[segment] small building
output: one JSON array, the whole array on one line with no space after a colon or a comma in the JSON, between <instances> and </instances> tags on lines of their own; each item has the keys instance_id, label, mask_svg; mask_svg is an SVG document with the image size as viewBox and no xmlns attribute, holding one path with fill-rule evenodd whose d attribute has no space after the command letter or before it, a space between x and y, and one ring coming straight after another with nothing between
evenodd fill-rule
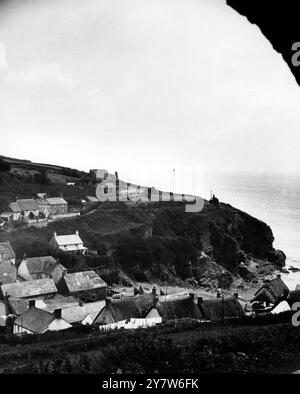
<instances>
[{"instance_id":1,"label":"small building","mask_svg":"<svg viewBox=\"0 0 300 394\"><path fill-rule=\"evenodd\" d=\"M255 302L259 303L265 307L269 307L272 303L273 304L288 297L289 292L288 288L282 280L279 273L276 278L271 280L266 280L262 287L258 290L256 292L253 299L252 298L251 303Z\"/></svg>"},{"instance_id":2,"label":"small building","mask_svg":"<svg viewBox=\"0 0 300 394\"><path fill-rule=\"evenodd\" d=\"M50 246L54 249L63 251L67 253L78 254L86 254L88 250L84 245L82 240L79 235L78 231L77 230L75 234L67 235L59 235L55 232L50 242Z\"/></svg>"},{"instance_id":3,"label":"small building","mask_svg":"<svg viewBox=\"0 0 300 394\"><path fill-rule=\"evenodd\" d=\"M74 325L82 324L82 322L86 317L86 315L83 309L80 305L76 305L78 306L72 306L64 308L61 311L61 315L63 319L69 323L69 324Z\"/></svg>"},{"instance_id":4,"label":"small building","mask_svg":"<svg viewBox=\"0 0 300 394\"><path fill-rule=\"evenodd\" d=\"M30 299L26 299L11 297L7 297L7 299L6 299L9 309L9 313L13 314L14 316L18 316L24 313L29 307L29 305L32 300ZM35 306L40 309L46 309L46 304L45 304L43 299L34 299L35 303Z\"/></svg>"},{"instance_id":5,"label":"small building","mask_svg":"<svg viewBox=\"0 0 300 394\"><path fill-rule=\"evenodd\" d=\"M9 241L5 241L7 242L0 242L0 263L5 260L10 260L14 265L15 263L16 255Z\"/></svg>"},{"instance_id":6,"label":"small building","mask_svg":"<svg viewBox=\"0 0 300 394\"><path fill-rule=\"evenodd\" d=\"M11 203L10 206L11 211L12 209L14 220L23 220L30 223L31 222L37 221L38 216L39 214L39 210L38 205L34 199L17 199L16 203Z\"/></svg>"},{"instance_id":7,"label":"small building","mask_svg":"<svg viewBox=\"0 0 300 394\"><path fill-rule=\"evenodd\" d=\"M43 279L48 278L53 279L56 284L59 281L63 274L63 273L67 273L67 269L51 256L33 257L27 259L26 254L18 268L18 275L25 280Z\"/></svg>"},{"instance_id":8,"label":"small building","mask_svg":"<svg viewBox=\"0 0 300 394\"><path fill-rule=\"evenodd\" d=\"M46 201L49 207L50 213L51 216L65 214L69 213L68 212L68 202L61 197L54 197L52 198L46 198Z\"/></svg>"},{"instance_id":9,"label":"small building","mask_svg":"<svg viewBox=\"0 0 300 394\"><path fill-rule=\"evenodd\" d=\"M55 310L53 314L46 311L38 308L33 305L35 304L30 304L30 306L25 312L18 316L14 322L13 329L13 334L18 335L26 333L29 334L42 334L48 331L58 331L67 329L71 327L71 324L67 323L61 316L61 310Z\"/></svg>"},{"instance_id":10,"label":"small building","mask_svg":"<svg viewBox=\"0 0 300 394\"><path fill-rule=\"evenodd\" d=\"M236 294L235 296L219 297L204 300L201 298L198 299L198 305L201 315L201 319L208 321L221 321L226 319L230 319L241 318L245 317L245 312L242 306L238 300L238 295Z\"/></svg>"},{"instance_id":11,"label":"small building","mask_svg":"<svg viewBox=\"0 0 300 394\"><path fill-rule=\"evenodd\" d=\"M64 295L71 295L87 301L94 300L102 300L106 298L107 284L99 277L95 271L92 270L88 271L64 274L61 278L57 285L59 292Z\"/></svg>"},{"instance_id":12,"label":"small building","mask_svg":"<svg viewBox=\"0 0 300 394\"><path fill-rule=\"evenodd\" d=\"M198 307L197 307L192 296L182 298L172 298L174 299L164 301L163 298L165 297L160 297L160 300L157 305L157 309L159 314L162 318L163 321L186 318L194 319L198 320L202 317Z\"/></svg>"},{"instance_id":13,"label":"small building","mask_svg":"<svg viewBox=\"0 0 300 394\"><path fill-rule=\"evenodd\" d=\"M27 281L4 284L1 286L2 298L6 296L18 298L34 298L49 297L54 295L58 292L53 279L42 279Z\"/></svg>"},{"instance_id":14,"label":"small building","mask_svg":"<svg viewBox=\"0 0 300 394\"><path fill-rule=\"evenodd\" d=\"M9 207L11 210L13 214L13 221L16 221L21 220L21 210L16 202L12 202L14 203L10 203Z\"/></svg>"},{"instance_id":15,"label":"small building","mask_svg":"<svg viewBox=\"0 0 300 394\"><path fill-rule=\"evenodd\" d=\"M9 222L13 221L13 212L6 211L4 212L0 215L0 219L5 222Z\"/></svg>"},{"instance_id":16,"label":"small building","mask_svg":"<svg viewBox=\"0 0 300 394\"><path fill-rule=\"evenodd\" d=\"M120 322L128 322L132 319L150 319L159 318L160 316L156 308L155 304L155 300L152 294L147 294L139 295L132 297L120 300L114 300L106 299L106 304L104 308L100 310L94 321L95 324L104 325L108 325Z\"/></svg>"}]
</instances>

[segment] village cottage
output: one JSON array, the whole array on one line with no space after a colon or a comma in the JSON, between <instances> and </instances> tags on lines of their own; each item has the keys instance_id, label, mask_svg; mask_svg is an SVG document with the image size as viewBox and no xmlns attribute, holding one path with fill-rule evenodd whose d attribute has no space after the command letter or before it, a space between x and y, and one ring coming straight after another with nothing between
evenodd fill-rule
<instances>
[{"instance_id":1,"label":"village cottage","mask_svg":"<svg viewBox=\"0 0 300 394\"><path fill-rule=\"evenodd\" d=\"M107 284L99 277L95 271L92 270L88 271L64 274L61 278L57 285L59 292L64 295L71 295L87 301L96 300L102 300L106 298Z\"/></svg>"},{"instance_id":2,"label":"village cottage","mask_svg":"<svg viewBox=\"0 0 300 394\"><path fill-rule=\"evenodd\" d=\"M227 319L232 319L241 318L245 317L245 312L242 306L238 300L238 293L233 296L228 296L224 297L219 295L215 298L207 299L203 300L200 296L198 300L198 305L201 315L201 319L208 321L221 321Z\"/></svg>"},{"instance_id":3,"label":"village cottage","mask_svg":"<svg viewBox=\"0 0 300 394\"><path fill-rule=\"evenodd\" d=\"M12 213L14 212L6 211L2 213L1 212L0 219L4 222L9 222L13 221L14 214Z\"/></svg>"},{"instance_id":4,"label":"village cottage","mask_svg":"<svg viewBox=\"0 0 300 394\"><path fill-rule=\"evenodd\" d=\"M38 307L52 313L57 309L61 309L61 315L64 320L73 325L84 324L92 324L96 316L99 312L105 305L105 300L96 301L94 302L84 303L80 301L76 298L72 296L63 296L59 294L50 299L43 300L43 305L38 305Z\"/></svg>"},{"instance_id":5,"label":"village cottage","mask_svg":"<svg viewBox=\"0 0 300 394\"><path fill-rule=\"evenodd\" d=\"M57 293L57 289L53 280L54 279L41 279L28 281L3 284L1 287L2 298L4 299L6 296L18 298L32 298L51 297Z\"/></svg>"},{"instance_id":6,"label":"village cottage","mask_svg":"<svg viewBox=\"0 0 300 394\"><path fill-rule=\"evenodd\" d=\"M18 268L18 275L25 280L43 279L48 278L53 279L56 284L59 281L62 275L67 272L67 269L51 256L47 256L27 258L25 254L21 263Z\"/></svg>"},{"instance_id":7,"label":"village cottage","mask_svg":"<svg viewBox=\"0 0 300 394\"><path fill-rule=\"evenodd\" d=\"M84 245L83 242L80 237L78 232L77 230L75 234L67 235L59 235L55 232L50 242L50 246L54 249L63 251L67 253L76 254L86 254L88 250Z\"/></svg>"},{"instance_id":8,"label":"village cottage","mask_svg":"<svg viewBox=\"0 0 300 394\"><path fill-rule=\"evenodd\" d=\"M271 280L265 280L264 284L255 294L253 299L251 301L253 309L267 308L275 304L279 301L286 299L289 293L289 289L282 280L280 274L278 274L277 277Z\"/></svg>"},{"instance_id":9,"label":"village cottage","mask_svg":"<svg viewBox=\"0 0 300 394\"><path fill-rule=\"evenodd\" d=\"M50 216L52 217L58 215L64 215L68 213L68 202L61 197L47 197L45 194L44 198L38 198L37 203L39 208L47 217Z\"/></svg>"},{"instance_id":10,"label":"village cottage","mask_svg":"<svg viewBox=\"0 0 300 394\"><path fill-rule=\"evenodd\" d=\"M147 294L140 295L133 297L127 298L120 300L114 300L106 299L106 306L99 312L94 321L94 323L99 325L101 329L105 329L105 330L118 328L133 329L140 327L148 327L163 322L157 310L156 305L157 300L151 292Z\"/></svg>"},{"instance_id":11,"label":"village cottage","mask_svg":"<svg viewBox=\"0 0 300 394\"><path fill-rule=\"evenodd\" d=\"M41 309L37 308L34 301L30 301L29 307L26 311L16 318L14 322L13 329L13 333L16 335L25 334L23 333L32 334L42 334L48 331L58 331L67 329L71 327L71 324L67 323L61 316L61 310L55 310L53 314Z\"/></svg>"},{"instance_id":12,"label":"village cottage","mask_svg":"<svg viewBox=\"0 0 300 394\"><path fill-rule=\"evenodd\" d=\"M16 202L10 204L10 209L12 210L13 214L13 219L16 220L23 220L29 223L37 221L39 214L39 209L37 204L35 200L33 199L17 199Z\"/></svg>"},{"instance_id":13,"label":"village cottage","mask_svg":"<svg viewBox=\"0 0 300 394\"><path fill-rule=\"evenodd\" d=\"M186 318L194 319L198 320L202 317L200 312L194 300L194 295L190 295L186 297L177 297L166 299L165 296L161 296L157 305L157 309L159 314L162 318L163 322L170 320Z\"/></svg>"}]
</instances>

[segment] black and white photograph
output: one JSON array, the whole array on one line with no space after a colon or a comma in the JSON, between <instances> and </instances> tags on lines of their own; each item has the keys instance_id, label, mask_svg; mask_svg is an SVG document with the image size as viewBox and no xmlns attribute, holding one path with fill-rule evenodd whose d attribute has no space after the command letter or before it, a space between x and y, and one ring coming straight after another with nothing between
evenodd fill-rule
<instances>
[{"instance_id":1,"label":"black and white photograph","mask_svg":"<svg viewBox=\"0 0 300 394\"><path fill-rule=\"evenodd\" d=\"M92 376L95 390L186 389L199 390L202 375L225 375L300 374L300 31L295 3L291 1L225 0L0 0L0 375L45 375Z\"/></svg>"}]
</instances>

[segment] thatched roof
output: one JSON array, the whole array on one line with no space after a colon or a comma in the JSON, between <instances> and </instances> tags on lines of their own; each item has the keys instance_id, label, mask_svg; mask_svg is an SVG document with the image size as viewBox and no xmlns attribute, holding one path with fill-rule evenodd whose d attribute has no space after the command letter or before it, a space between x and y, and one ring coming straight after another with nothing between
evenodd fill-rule
<instances>
[{"instance_id":1,"label":"thatched roof","mask_svg":"<svg viewBox=\"0 0 300 394\"><path fill-rule=\"evenodd\" d=\"M241 305L238 300L234 297L221 297L217 298L203 300L199 300L198 304L202 317L206 320L215 321L222 320L228 318L237 318L244 317L245 313Z\"/></svg>"},{"instance_id":2,"label":"thatched roof","mask_svg":"<svg viewBox=\"0 0 300 394\"><path fill-rule=\"evenodd\" d=\"M161 301L157 304L157 308L160 315L164 320L171 320L175 318L184 318L201 319L201 314L197 306L191 297L183 298Z\"/></svg>"},{"instance_id":3,"label":"thatched roof","mask_svg":"<svg viewBox=\"0 0 300 394\"><path fill-rule=\"evenodd\" d=\"M122 300L114 302L111 302L107 307L107 308L110 312L115 322L121 321L132 318L138 318L142 317L140 313L139 309L134 301L130 299L126 299L128 300Z\"/></svg>"},{"instance_id":4,"label":"thatched roof","mask_svg":"<svg viewBox=\"0 0 300 394\"><path fill-rule=\"evenodd\" d=\"M99 313L94 322L99 324L98 317L105 308L110 312L115 322L126 320L132 318L144 318L147 314L150 309L154 306L154 298L151 293L145 294L119 300L111 300Z\"/></svg>"},{"instance_id":5,"label":"thatched roof","mask_svg":"<svg viewBox=\"0 0 300 394\"><path fill-rule=\"evenodd\" d=\"M269 302L273 304L275 304L278 300L283 299L289 294L289 290L287 286L285 284L280 277L278 277L265 283L263 285L255 294L254 298L250 301L252 302L257 301Z\"/></svg>"}]
</instances>

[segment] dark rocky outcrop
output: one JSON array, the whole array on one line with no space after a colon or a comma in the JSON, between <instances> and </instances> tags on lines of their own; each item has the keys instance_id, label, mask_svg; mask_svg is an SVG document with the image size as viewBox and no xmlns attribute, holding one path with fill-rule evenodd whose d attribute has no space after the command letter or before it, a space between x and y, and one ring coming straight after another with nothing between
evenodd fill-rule
<instances>
[{"instance_id":1,"label":"dark rocky outcrop","mask_svg":"<svg viewBox=\"0 0 300 394\"><path fill-rule=\"evenodd\" d=\"M286 1L278 0L274 0L271 2L264 2L260 0L227 0L227 4L242 15L247 17L248 21L257 25L265 36L271 43L274 49L281 54L295 77L300 86L300 67L296 66L292 63L292 57L295 53L292 49L292 44L300 41L299 36L298 10L299 6L297 1L293 0Z\"/></svg>"}]
</instances>

